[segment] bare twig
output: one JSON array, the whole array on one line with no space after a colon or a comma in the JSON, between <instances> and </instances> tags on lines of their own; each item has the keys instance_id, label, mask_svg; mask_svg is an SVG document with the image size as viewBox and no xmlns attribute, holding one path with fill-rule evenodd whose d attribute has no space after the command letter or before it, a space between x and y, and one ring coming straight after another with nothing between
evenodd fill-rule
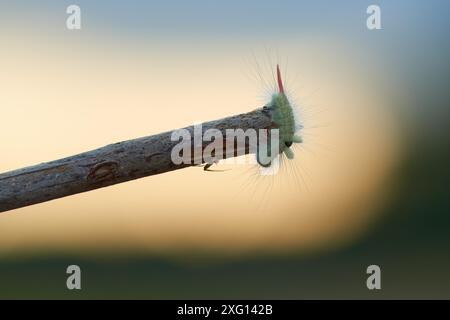
<instances>
[{"instance_id":1,"label":"bare twig","mask_svg":"<svg viewBox=\"0 0 450 320\"><path fill-rule=\"evenodd\" d=\"M163 173L187 167L195 164L185 164L175 165L171 159L171 149L179 142L171 140L172 131L113 144L94 150L66 158L0 174L0 212L6 211L47 201L108 186L147 176ZM272 125L271 118L266 109L258 109L251 112L221 119L202 124L203 131L212 128L220 130L225 138L225 129L269 129ZM193 126L185 128L193 134ZM249 151L248 144L245 151ZM236 150L234 156L240 151Z\"/></svg>"}]
</instances>

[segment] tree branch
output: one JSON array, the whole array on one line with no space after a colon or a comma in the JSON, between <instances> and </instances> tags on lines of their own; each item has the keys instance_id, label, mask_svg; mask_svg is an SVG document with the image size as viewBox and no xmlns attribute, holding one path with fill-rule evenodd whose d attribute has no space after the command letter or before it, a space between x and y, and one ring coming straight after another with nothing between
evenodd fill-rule
<instances>
[{"instance_id":1,"label":"tree branch","mask_svg":"<svg viewBox=\"0 0 450 320\"><path fill-rule=\"evenodd\" d=\"M6 211L47 201L108 186L148 176L167 172L195 165L194 163L177 165L171 161L171 150L179 141L171 141L171 131L150 136L121 142L59 160L49 162L0 174L0 212ZM254 111L201 124L204 131L214 128L220 130L225 138L225 129L256 129L268 129L272 127L271 115L263 108ZM193 137L194 126L186 127ZM245 153L250 149L246 142ZM235 150L233 156L238 155L239 150ZM208 144L203 141L203 147ZM228 156L224 152L223 157Z\"/></svg>"}]
</instances>

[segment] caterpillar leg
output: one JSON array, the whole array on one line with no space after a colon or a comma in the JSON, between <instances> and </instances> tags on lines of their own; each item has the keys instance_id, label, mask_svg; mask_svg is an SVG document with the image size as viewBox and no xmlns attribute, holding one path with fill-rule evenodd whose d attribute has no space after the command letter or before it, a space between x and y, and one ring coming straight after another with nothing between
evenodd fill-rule
<instances>
[{"instance_id":1,"label":"caterpillar leg","mask_svg":"<svg viewBox=\"0 0 450 320\"><path fill-rule=\"evenodd\" d=\"M206 165L205 163L203 170L206 171L212 171L208 169L215 163L207 163Z\"/></svg>"},{"instance_id":2,"label":"caterpillar leg","mask_svg":"<svg viewBox=\"0 0 450 320\"><path fill-rule=\"evenodd\" d=\"M213 172L222 172L230 170L231 169L223 170L212 170L209 168L215 164L217 164L220 162L217 160L215 160L211 163L206 163L203 168L204 171Z\"/></svg>"},{"instance_id":3,"label":"caterpillar leg","mask_svg":"<svg viewBox=\"0 0 450 320\"><path fill-rule=\"evenodd\" d=\"M301 143L303 142L303 138L300 136L294 135L292 139L292 142L297 143Z\"/></svg>"},{"instance_id":4,"label":"caterpillar leg","mask_svg":"<svg viewBox=\"0 0 450 320\"><path fill-rule=\"evenodd\" d=\"M294 159L294 152L289 148L285 148L283 151L289 160L290 159Z\"/></svg>"}]
</instances>

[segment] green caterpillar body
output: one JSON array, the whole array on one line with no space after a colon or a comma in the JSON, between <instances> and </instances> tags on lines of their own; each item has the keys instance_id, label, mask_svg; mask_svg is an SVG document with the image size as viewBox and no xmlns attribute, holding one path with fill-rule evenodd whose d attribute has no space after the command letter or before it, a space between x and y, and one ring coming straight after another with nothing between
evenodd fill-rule
<instances>
[{"instance_id":1,"label":"green caterpillar body","mask_svg":"<svg viewBox=\"0 0 450 320\"><path fill-rule=\"evenodd\" d=\"M294 111L284 91L284 90L278 65L277 66L277 73L279 92L274 94L270 102L266 107L266 108L270 113L274 128L279 130L279 150L277 154L271 154L270 139L268 139L266 148L267 156L271 161L264 163L261 160L258 147L257 157L257 161L261 166L266 167L270 166L274 158L280 154L284 153L288 159L294 159L294 153L290 148L293 143L302 143L302 137L295 135L297 127Z\"/></svg>"}]
</instances>

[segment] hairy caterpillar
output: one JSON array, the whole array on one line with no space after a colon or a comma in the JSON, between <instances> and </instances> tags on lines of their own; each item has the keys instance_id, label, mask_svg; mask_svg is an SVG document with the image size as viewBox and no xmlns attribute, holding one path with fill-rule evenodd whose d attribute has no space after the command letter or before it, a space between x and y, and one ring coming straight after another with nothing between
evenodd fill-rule
<instances>
[{"instance_id":1,"label":"hairy caterpillar","mask_svg":"<svg viewBox=\"0 0 450 320\"><path fill-rule=\"evenodd\" d=\"M261 161L259 150L257 153L257 163L263 167L270 167L274 159L281 154L285 154L288 159L294 159L294 154L290 147L291 147L293 143L300 143L304 141L301 136L296 133L302 129L302 125L296 116L293 108L289 101L284 89L279 66L278 63L276 68L277 76L278 92L273 94L270 102L264 107L270 112L274 126L279 129L279 154L271 154L270 139L268 139L267 144L268 144L267 149L270 161L266 162Z\"/></svg>"}]
</instances>

